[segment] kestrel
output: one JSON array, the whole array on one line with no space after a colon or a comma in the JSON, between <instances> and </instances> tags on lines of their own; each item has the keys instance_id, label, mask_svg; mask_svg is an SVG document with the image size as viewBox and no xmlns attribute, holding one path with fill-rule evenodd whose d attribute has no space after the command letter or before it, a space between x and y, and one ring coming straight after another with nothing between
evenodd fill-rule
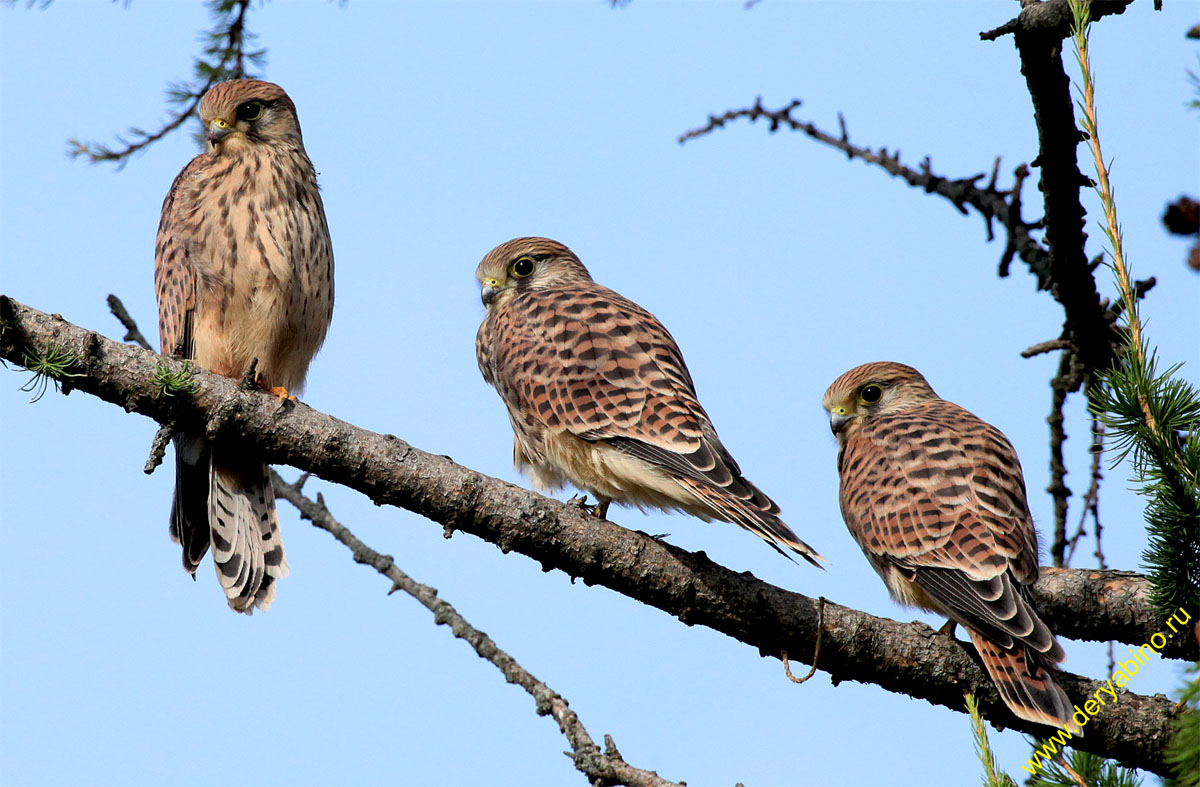
<instances>
[{"instance_id":1,"label":"kestrel","mask_svg":"<svg viewBox=\"0 0 1200 787\"><path fill-rule=\"evenodd\" d=\"M733 522L761 537L782 553L784 545L814 564L821 557L781 520L779 507L747 479L724 446L696 396L693 382L675 340L654 316L626 298L594 282L580 260L563 244L544 238L518 238L489 251L476 270L487 312L476 337L477 358L482 375L504 399L515 435L514 462L542 491L555 491L568 482L598 498L597 514L603 517L611 500L639 507L682 510L704 520Z\"/></svg>"},{"instance_id":2,"label":"kestrel","mask_svg":"<svg viewBox=\"0 0 1200 787\"><path fill-rule=\"evenodd\" d=\"M965 627L998 691L1014 715L1030 721L1065 728L1073 707L1051 674L1065 653L1030 602L1028 588L1038 577L1038 544L1019 461L1013 446L1000 431L959 406L941 399L917 370L896 362L864 364L843 374L828 388L823 401L840 448L838 459L841 510L849 530L898 603L931 611Z\"/></svg>"},{"instance_id":3,"label":"kestrel","mask_svg":"<svg viewBox=\"0 0 1200 787\"><path fill-rule=\"evenodd\" d=\"M309 364L324 340L333 309L333 254L315 170L305 152L294 103L278 85L254 79L218 83L203 96L199 111L207 139L206 151L193 159L176 178L165 199L156 244L155 276L162 352L231 378L241 378L255 361L259 384L281 395L302 389ZM231 608L245 613L268 608L275 595L275 581L289 574L266 464L242 450L209 441L201 431L176 433L176 481L169 533L182 547L184 568L193 575L211 542L215 567Z\"/></svg>"}]
</instances>

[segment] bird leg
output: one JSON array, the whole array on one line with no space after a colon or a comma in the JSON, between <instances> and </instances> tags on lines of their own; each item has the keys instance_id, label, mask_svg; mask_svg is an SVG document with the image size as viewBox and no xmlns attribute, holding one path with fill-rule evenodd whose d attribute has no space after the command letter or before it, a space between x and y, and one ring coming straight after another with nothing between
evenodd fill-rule
<instances>
[{"instance_id":1,"label":"bird leg","mask_svg":"<svg viewBox=\"0 0 1200 787\"><path fill-rule=\"evenodd\" d=\"M260 389L277 397L281 402L288 401L297 402L297 397L293 395L283 386L269 386L262 371L258 371L258 359L254 357L242 376L241 383L242 388L246 390Z\"/></svg>"},{"instance_id":2,"label":"bird leg","mask_svg":"<svg viewBox=\"0 0 1200 787\"><path fill-rule=\"evenodd\" d=\"M945 624L940 628L938 629L937 633L946 636L953 637L955 632L956 622L952 620L947 620Z\"/></svg>"},{"instance_id":3,"label":"bird leg","mask_svg":"<svg viewBox=\"0 0 1200 787\"><path fill-rule=\"evenodd\" d=\"M289 400L293 402L298 401L296 396L292 395L284 386L269 386L263 374L257 373L255 380L257 387L277 397L281 402Z\"/></svg>"},{"instance_id":4,"label":"bird leg","mask_svg":"<svg viewBox=\"0 0 1200 787\"><path fill-rule=\"evenodd\" d=\"M257 372L258 358L253 358L250 363L241 376L240 387L244 390L252 390L256 387L261 387L261 382L262 376Z\"/></svg>"}]
</instances>

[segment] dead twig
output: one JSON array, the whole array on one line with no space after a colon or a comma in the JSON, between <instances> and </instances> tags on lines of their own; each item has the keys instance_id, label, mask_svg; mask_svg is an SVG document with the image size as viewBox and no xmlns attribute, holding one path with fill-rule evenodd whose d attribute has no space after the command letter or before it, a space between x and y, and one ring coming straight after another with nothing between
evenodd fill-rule
<instances>
[{"instance_id":1,"label":"dead twig","mask_svg":"<svg viewBox=\"0 0 1200 787\"><path fill-rule=\"evenodd\" d=\"M631 787L679 787L680 783L665 780L652 771L636 768L623 760L609 736L605 737L606 751L602 753L564 698L521 666L512 656L501 650L488 635L472 626L451 604L438 597L437 590L414 580L399 568L392 557L373 550L333 517L320 494L313 500L302 493L301 488L308 477L307 473L290 485L272 469L271 478L276 496L294 504L303 518L329 533L352 552L355 562L372 567L392 582L391 594L401 589L433 613L436 624L449 626L454 635L470 644L478 655L501 671L507 682L518 685L534 698L538 715L551 715L572 747L571 756L577 769L588 777L593 784L624 785Z\"/></svg>"}]
</instances>

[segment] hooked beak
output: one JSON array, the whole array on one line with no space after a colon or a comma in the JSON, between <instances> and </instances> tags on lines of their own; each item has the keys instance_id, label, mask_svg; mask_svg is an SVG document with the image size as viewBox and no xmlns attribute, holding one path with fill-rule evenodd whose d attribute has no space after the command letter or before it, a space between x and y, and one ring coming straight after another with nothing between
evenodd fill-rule
<instances>
[{"instance_id":1,"label":"hooked beak","mask_svg":"<svg viewBox=\"0 0 1200 787\"><path fill-rule=\"evenodd\" d=\"M845 412L844 408L836 408L830 412L830 428L834 435L838 435L847 425L851 421L853 417Z\"/></svg>"},{"instance_id":2,"label":"hooked beak","mask_svg":"<svg viewBox=\"0 0 1200 787\"><path fill-rule=\"evenodd\" d=\"M215 118L209 123L206 134L206 138L211 145L215 146L223 139L234 130L223 118Z\"/></svg>"},{"instance_id":3,"label":"hooked beak","mask_svg":"<svg viewBox=\"0 0 1200 787\"><path fill-rule=\"evenodd\" d=\"M489 306L503 290L498 280L494 278L484 278L482 282L481 299L484 306Z\"/></svg>"}]
</instances>

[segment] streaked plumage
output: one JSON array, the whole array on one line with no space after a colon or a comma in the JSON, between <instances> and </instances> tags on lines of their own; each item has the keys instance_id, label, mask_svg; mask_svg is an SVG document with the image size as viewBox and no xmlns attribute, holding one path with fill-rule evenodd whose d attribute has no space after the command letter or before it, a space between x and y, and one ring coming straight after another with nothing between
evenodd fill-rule
<instances>
[{"instance_id":1,"label":"streaked plumage","mask_svg":"<svg viewBox=\"0 0 1200 787\"><path fill-rule=\"evenodd\" d=\"M918 371L898 363L870 363L846 372L829 387L823 400L840 447L841 509L849 530L897 602L935 612L965 627L1007 706L1020 718L1062 728L1071 718L1072 706L1051 675L1066 655L1029 601L1028 588L1038 577L1038 546L1018 457L1004 434L964 409L938 397Z\"/></svg>"},{"instance_id":2,"label":"streaked plumage","mask_svg":"<svg viewBox=\"0 0 1200 787\"><path fill-rule=\"evenodd\" d=\"M674 339L653 315L618 294L593 282L586 268L566 246L546 238L518 238L489 251L476 270L487 311L477 335L477 360L484 377L504 399L515 434L514 461L540 489L553 492L568 482L598 497L602 513L610 501L642 507L683 510L707 521L715 519L738 524L776 547L787 546L813 564L820 557L779 518L779 507L745 478L722 443L695 394L693 382Z\"/></svg>"},{"instance_id":3,"label":"streaked plumage","mask_svg":"<svg viewBox=\"0 0 1200 787\"><path fill-rule=\"evenodd\" d=\"M199 113L208 137L207 151L194 158L176 178L164 202L157 240L155 273L162 353L192 360L202 368L239 379L256 359L260 385L300 392L310 363L324 339L333 308L333 255L314 169L305 152L294 104L280 86L256 80L236 80L215 85L202 98ZM231 608L241 612L268 608L275 594L275 580L287 576L288 570L266 464L241 450L212 443L202 433L182 432L176 435L176 486L170 522L171 536L182 545L184 569L193 574L211 542L217 573Z\"/></svg>"}]
</instances>

